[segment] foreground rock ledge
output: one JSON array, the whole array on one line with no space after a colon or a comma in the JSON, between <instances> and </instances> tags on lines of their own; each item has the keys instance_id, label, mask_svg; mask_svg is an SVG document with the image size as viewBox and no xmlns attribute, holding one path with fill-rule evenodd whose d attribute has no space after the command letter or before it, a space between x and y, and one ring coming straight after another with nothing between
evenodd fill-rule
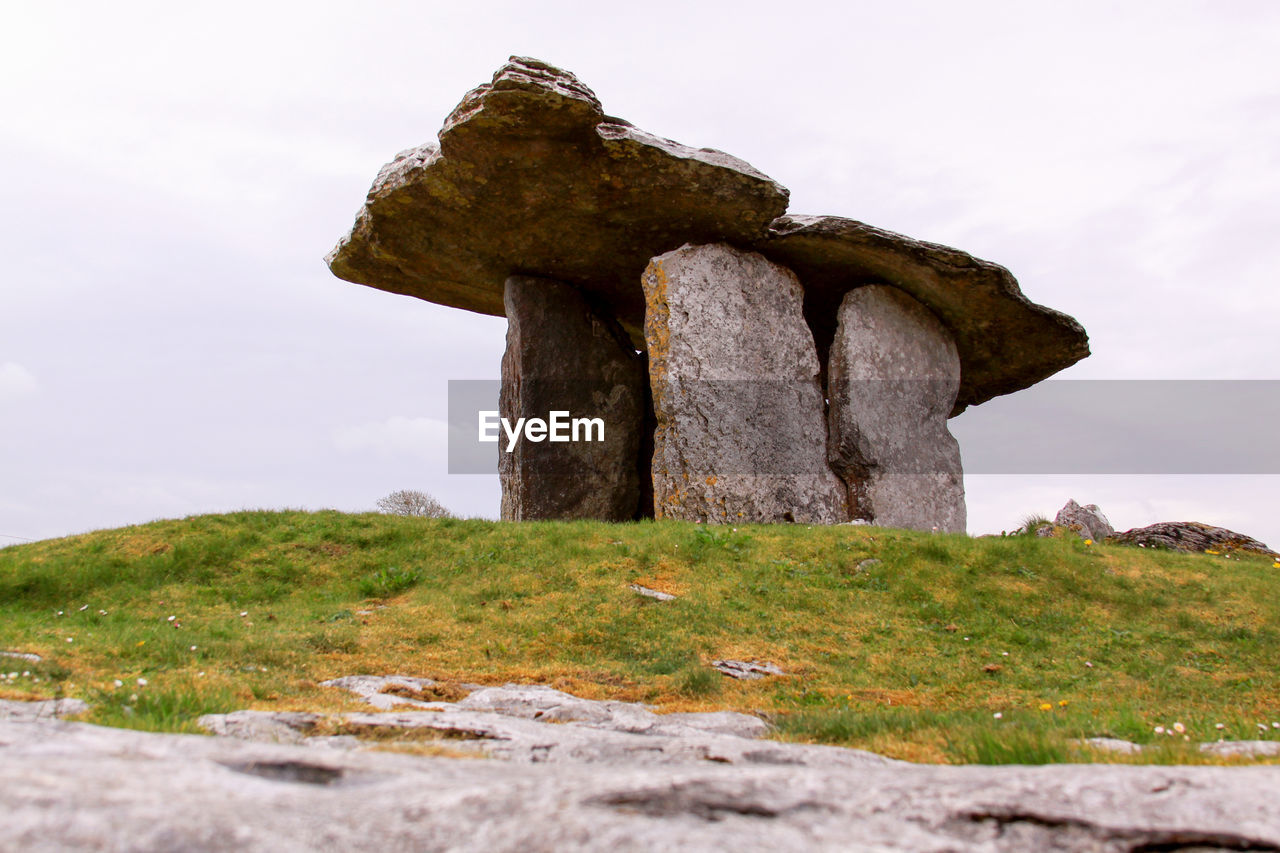
<instances>
[{"instance_id":1,"label":"foreground rock ledge","mask_svg":"<svg viewBox=\"0 0 1280 853\"><path fill-rule=\"evenodd\" d=\"M1015 767L866 766L848 767L769 766L592 764L555 765L329 750L186 735L161 735L44 720L24 723L0 722L0 799L4 804L4 847L16 850L166 850L203 851L616 849L621 850L946 850L951 851L1249 849L1280 850L1280 768L1075 766Z\"/></svg>"}]
</instances>

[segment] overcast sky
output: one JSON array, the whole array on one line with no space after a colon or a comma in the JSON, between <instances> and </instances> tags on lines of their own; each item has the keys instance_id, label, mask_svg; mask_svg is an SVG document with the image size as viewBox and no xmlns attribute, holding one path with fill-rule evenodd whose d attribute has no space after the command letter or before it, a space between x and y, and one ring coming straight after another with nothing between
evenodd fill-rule
<instances>
[{"instance_id":1,"label":"overcast sky","mask_svg":"<svg viewBox=\"0 0 1280 853\"><path fill-rule=\"evenodd\" d=\"M1031 299L1076 316L1090 333L1093 356L1060 376L1078 379L1280 379L1280 4L1272 2L1021 2L640 3L612 12L607 4L457 3L6 3L0 53L0 544L195 513L262 507L365 509L394 488L426 489L460 514L497 516L497 477L447 475L445 468L445 382L497 377L506 323L338 281L321 259L350 225L378 168L398 151L431 140L458 99L514 54L534 56L577 73L612 114L687 145L719 148L743 158L791 189L791 213L839 214L971 252L1009 267ZM1100 504L1118 528L1190 518L1225 525L1280 547L1277 476L1026 475L968 477L970 533L999 532L1033 511L1050 515L1069 498ZM981 427L981 407L954 422L958 436Z\"/></svg>"}]
</instances>

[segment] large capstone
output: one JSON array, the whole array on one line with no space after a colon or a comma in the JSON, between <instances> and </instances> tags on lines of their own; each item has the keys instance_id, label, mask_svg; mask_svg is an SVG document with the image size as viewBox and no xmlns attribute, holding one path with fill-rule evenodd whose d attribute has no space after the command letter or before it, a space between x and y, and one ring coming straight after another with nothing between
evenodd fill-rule
<instances>
[{"instance_id":1,"label":"large capstone","mask_svg":"<svg viewBox=\"0 0 1280 853\"><path fill-rule=\"evenodd\" d=\"M818 381L819 364L812 336L802 317L802 290L793 273L761 256L718 244L684 247L652 259L642 278L646 301L645 332L656 425L652 466L655 516L707 522L841 522L848 518L844 490L827 463L823 397Z\"/></svg>"},{"instance_id":2,"label":"large capstone","mask_svg":"<svg viewBox=\"0 0 1280 853\"><path fill-rule=\"evenodd\" d=\"M693 148L647 133L622 120L606 116L596 95L572 74L534 59L513 57L487 83L468 93L444 122L437 141L400 153L378 173L353 227L325 259L335 275L346 280L494 316L503 314L503 281L511 274L536 275L571 283L601 301L640 345L644 306L639 279L650 258L689 242L747 242L764 236L769 222L786 210L788 190L740 159L709 148Z\"/></svg>"},{"instance_id":3,"label":"large capstone","mask_svg":"<svg viewBox=\"0 0 1280 853\"><path fill-rule=\"evenodd\" d=\"M848 486L852 516L886 527L965 532L966 516L959 446L945 424L960 387L960 362L955 344L947 329L928 309L899 289L881 284L851 290L841 302L828 365L829 452L832 465Z\"/></svg>"},{"instance_id":4,"label":"large capstone","mask_svg":"<svg viewBox=\"0 0 1280 853\"><path fill-rule=\"evenodd\" d=\"M584 518L623 522L648 512L641 504L642 474L647 480L647 466L641 456L647 399L647 378L644 358L635 352L623 330L604 312L593 308L579 290L571 285L543 278L512 276L506 280L504 298L508 325L506 350L503 357L499 415L514 427L520 418L551 421L553 413L563 413L568 441L553 441L550 433L540 441L532 441L526 432L509 452L506 432L499 439L499 472L502 489L501 516L507 520L569 519Z\"/></svg>"}]
</instances>

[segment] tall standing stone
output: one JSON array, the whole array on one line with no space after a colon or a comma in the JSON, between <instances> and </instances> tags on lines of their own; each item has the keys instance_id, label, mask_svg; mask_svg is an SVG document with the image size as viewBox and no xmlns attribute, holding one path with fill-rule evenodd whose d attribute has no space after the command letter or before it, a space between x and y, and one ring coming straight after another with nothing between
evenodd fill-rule
<instances>
[{"instance_id":1,"label":"tall standing stone","mask_svg":"<svg viewBox=\"0 0 1280 853\"><path fill-rule=\"evenodd\" d=\"M929 310L901 290L885 285L870 285L848 292L840 305L828 367L830 462L848 486L852 515L885 527L964 532L966 513L959 446L945 424L960 388L960 362L953 336Z\"/></svg>"},{"instance_id":2,"label":"tall standing stone","mask_svg":"<svg viewBox=\"0 0 1280 853\"><path fill-rule=\"evenodd\" d=\"M743 252L723 244L687 245L652 259L642 278L646 302L644 327L656 424L652 467L655 517L712 522L841 522L848 518L843 488L825 459L826 429L814 338L802 318L802 288L793 273L755 253Z\"/></svg>"},{"instance_id":3,"label":"tall standing stone","mask_svg":"<svg viewBox=\"0 0 1280 853\"><path fill-rule=\"evenodd\" d=\"M509 453L505 433L499 440L499 472L502 489L501 515L504 520L570 519L585 518L624 522L641 514L642 474L641 446L647 402L645 361L631 346L624 332L607 316L593 309L579 290L567 284L544 278L513 276L505 281L504 300L508 321L507 344L503 358L499 414L514 425L520 417L547 419L552 411L568 411L569 417L598 418L604 421L603 441L585 440L587 431L580 432L577 441L562 442L521 440Z\"/></svg>"}]
</instances>

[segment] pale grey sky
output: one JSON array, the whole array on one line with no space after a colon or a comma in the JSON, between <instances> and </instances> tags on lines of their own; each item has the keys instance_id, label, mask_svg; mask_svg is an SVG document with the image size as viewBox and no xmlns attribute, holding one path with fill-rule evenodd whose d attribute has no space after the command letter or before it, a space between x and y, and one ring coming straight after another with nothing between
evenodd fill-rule
<instances>
[{"instance_id":1,"label":"pale grey sky","mask_svg":"<svg viewBox=\"0 0 1280 853\"><path fill-rule=\"evenodd\" d=\"M1075 315L1090 333L1094 355L1061 376L1080 379L1279 379L1280 128L1280 5L1268 2L1025 2L655 3L640 5L490 3L474 11L443 3L7 3L0 38L0 247L0 533L32 539L165 517L249 507L368 508L395 488L424 488L463 514L497 515L496 478L445 474L445 381L496 377L506 323L337 281L320 260L351 222L377 169L398 151L431 139L465 90L487 80L510 53L534 56L573 71L600 96L606 110L662 136L739 155L792 190L791 212L846 216L965 250L1009 267L1032 299ZM1223 524L1280 546L1275 476L969 476L970 532L1000 531L1032 512L1051 514L1070 497L1100 504L1119 528L1182 518Z\"/></svg>"}]
</instances>

